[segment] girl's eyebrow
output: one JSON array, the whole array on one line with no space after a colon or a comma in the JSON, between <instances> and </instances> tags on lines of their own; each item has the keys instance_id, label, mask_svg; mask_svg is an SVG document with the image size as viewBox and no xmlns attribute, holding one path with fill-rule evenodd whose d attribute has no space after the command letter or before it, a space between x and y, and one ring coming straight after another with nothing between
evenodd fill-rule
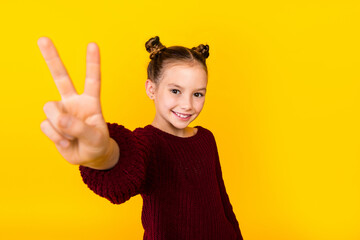
<instances>
[{"instance_id":1,"label":"girl's eyebrow","mask_svg":"<svg viewBox=\"0 0 360 240\"><path fill-rule=\"evenodd\" d=\"M182 89L182 87L176 84L172 83L171 83L167 85L170 86L174 86L178 88ZM201 90L205 90L206 92L206 88L199 88L201 89L196 89L197 91Z\"/></svg>"}]
</instances>

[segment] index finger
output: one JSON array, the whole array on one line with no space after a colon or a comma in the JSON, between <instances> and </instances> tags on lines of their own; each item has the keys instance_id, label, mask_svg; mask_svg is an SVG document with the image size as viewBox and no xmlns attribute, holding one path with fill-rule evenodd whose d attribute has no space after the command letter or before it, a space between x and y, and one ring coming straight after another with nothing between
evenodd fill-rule
<instances>
[{"instance_id":1,"label":"index finger","mask_svg":"<svg viewBox=\"0 0 360 240\"><path fill-rule=\"evenodd\" d=\"M84 93L88 95L92 96L96 98L100 98L100 57L99 48L97 44L95 43L89 43L87 47L86 64L86 73L85 86Z\"/></svg>"},{"instance_id":2,"label":"index finger","mask_svg":"<svg viewBox=\"0 0 360 240\"><path fill-rule=\"evenodd\" d=\"M40 37L37 42L41 52L46 62L57 87L62 98L66 98L71 96L77 94L73 84L65 68L54 45L50 39L46 37Z\"/></svg>"}]
</instances>

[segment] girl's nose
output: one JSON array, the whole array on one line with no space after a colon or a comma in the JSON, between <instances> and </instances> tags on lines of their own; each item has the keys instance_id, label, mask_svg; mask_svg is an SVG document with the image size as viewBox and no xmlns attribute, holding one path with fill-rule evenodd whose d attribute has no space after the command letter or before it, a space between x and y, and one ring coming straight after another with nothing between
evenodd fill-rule
<instances>
[{"instance_id":1,"label":"girl's nose","mask_svg":"<svg viewBox=\"0 0 360 240\"><path fill-rule=\"evenodd\" d=\"M185 110L183 111L188 111L192 109L192 102L191 97L183 97L182 100L180 107L181 105L181 109Z\"/></svg>"}]
</instances>

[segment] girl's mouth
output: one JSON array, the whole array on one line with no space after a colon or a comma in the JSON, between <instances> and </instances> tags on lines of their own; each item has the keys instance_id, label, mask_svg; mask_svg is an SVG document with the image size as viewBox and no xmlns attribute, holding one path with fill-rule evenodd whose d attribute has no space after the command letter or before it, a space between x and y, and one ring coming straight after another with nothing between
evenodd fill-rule
<instances>
[{"instance_id":1,"label":"girl's mouth","mask_svg":"<svg viewBox=\"0 0 360 240\"><path fill-rule=\"evenodd\" d=\"M187 120L192 116L190 115L185 115L172 111L176 117L177 116L179 119L183 120Z\"/></svg>"}]
</instances>

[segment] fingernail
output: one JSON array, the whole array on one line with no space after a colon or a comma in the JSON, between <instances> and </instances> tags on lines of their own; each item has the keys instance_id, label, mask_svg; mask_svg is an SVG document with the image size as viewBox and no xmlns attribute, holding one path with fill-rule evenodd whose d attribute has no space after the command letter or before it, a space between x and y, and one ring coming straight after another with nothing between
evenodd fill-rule
<instances>
[{"instance_id":1,"label":"fingernail","mask_svg":"<svg viewBox=\"0 0 360 240\"><path fill-rule=\"evenodd\" d=\"M70 143L66 140L62 140L61 139L60 144L62 147L67 147L69 144Z\"/></svg>"},{"instance_id":2,"label":"fingernail","mask_svg":"<svg viewBox=\"0 0 360 240\"><path fill-rule=\"evenodd\" d=\"M69 127L71 123L71 118L67 116L66 116L64 117L60 120L60 122L61 126L65 128Z\"/></svg>"}]
</instances>

